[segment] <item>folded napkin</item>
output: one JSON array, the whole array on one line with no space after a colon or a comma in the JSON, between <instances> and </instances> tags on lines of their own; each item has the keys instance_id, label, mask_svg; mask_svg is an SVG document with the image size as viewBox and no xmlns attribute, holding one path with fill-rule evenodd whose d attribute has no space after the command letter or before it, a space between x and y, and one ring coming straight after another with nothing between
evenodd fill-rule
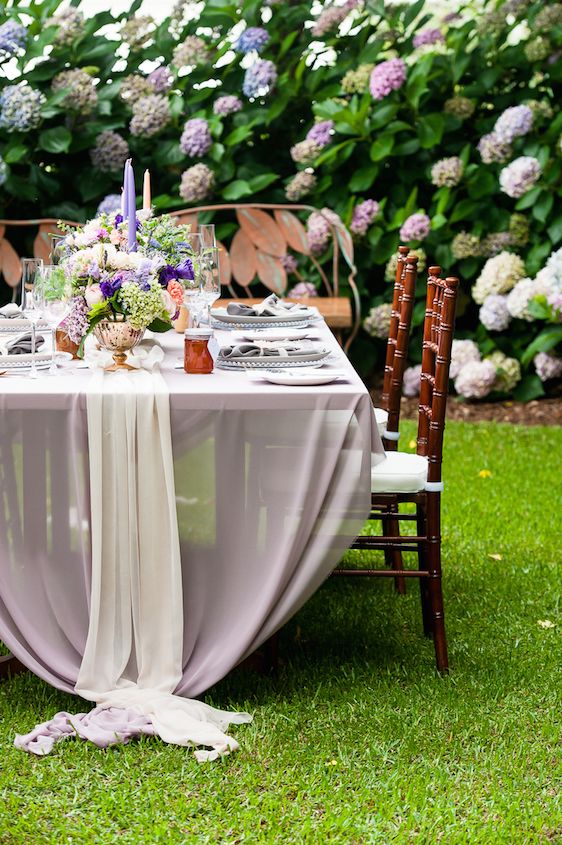
<instances>
[{"instance_id":1,"label":"folded napkin","mask_svg":"<svg viewBox=\"0 0 562 845\"><path fill-rule=\"evenodd\" d=\"M24 315L19 307L14 303L10 303L0 308L0 319L25 319Z\"/></svg>"},{"instance_id":2,"label":"folded napkin","mask_svg":"<svg viewBox=\"0 0 562 845\"><path fill-rule=\"evenodd\" d=\"M222 347L219 354L219 360L226 360L232 358L282 357L302 356L303 352L303 347L299 344L284 344L272 342L273 343L242 343L235 345Z\"/></svg>"},{"instance_id":3,"label":"folded napkin","mask_svg":"<svg viewBox=\"0 0 562 845\"><path fill-rule=\"evenodd\" d=\"M31 333L25 333L18 336L1 345L0 343L0 355L5 356L11 355L28 354L32 353L32 337ZM40 346L44 341L44 337L41 335L36 335L36 341L35 348L37 352Z\"/></svg>"},{"instance_id":4,"label":"folded napkin","mask_svg":"<svg viewBox=\"0 0 562 845\"><path fill-rule=\"evenodd\" d=\"M160 364L164 357L164 352L161 346L153 341L149 340L144 341L128 353L127 364L136 369L144 369L150 371L156 366ZM110 366L114 363L112 353L105 349L99 349L92 344L86 346L84 357L84 361L90 369L104 369Z\"/></svg>"},{"instance_id":5,"label":"folded napkin","mask_svg":"<svg viewBox=\"0 0 562 845\"><path fill-rule=\"evenodd\" d=\"M250 306L238 302L230 303L227 307L227 314L234 316L282 316L290 312L301 310L308 310L307 306L296 303L283 302L276 294L272 294L260 303Z\"/></svg>"}]
</instances>

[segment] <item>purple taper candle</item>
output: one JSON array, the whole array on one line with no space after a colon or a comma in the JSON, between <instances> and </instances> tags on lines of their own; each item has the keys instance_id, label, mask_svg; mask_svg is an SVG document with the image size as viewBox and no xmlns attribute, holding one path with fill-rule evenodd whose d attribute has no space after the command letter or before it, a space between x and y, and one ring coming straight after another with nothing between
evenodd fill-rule
<instances>
[{"instance_id":1,"label":"purple taper candle","mask_svg":"<svg viewBox=\"0 0 562 845\"><path fill-rule=\"evenodd\" d=\"M126 159L124 167L123 184L121 198L121 213L124 219L126 219L127 209L127 205L126 201L128 192L127 177L128 170L130 166L130 159Z\"/></svg>"},{"instance_id":2,"label":"purple taper candle","mask_svg":"<svg viewBox=\"0 0 562 845\"><path fill-rule=\"evenodd\" d=\"M136 228L136 199L133 167L130 162L127 174L127 183L126 212L128 223L128 248L129 252L133 252L137 250Z\"/></svg>"}]
</instances>

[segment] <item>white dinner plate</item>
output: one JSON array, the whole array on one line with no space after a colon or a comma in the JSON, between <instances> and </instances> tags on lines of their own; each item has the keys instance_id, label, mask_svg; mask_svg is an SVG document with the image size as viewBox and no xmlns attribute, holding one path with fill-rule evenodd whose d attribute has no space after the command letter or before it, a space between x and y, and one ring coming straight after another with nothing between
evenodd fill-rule
<instances>
[{"instance_id":1,"label":"white dinner plate","mask_svg":"<svg viewBox=\"0 0 562 845\"><path fill-rule=\"evenodd\" d=\"M279 324L290 324L294 322L298 323L308 320L313 319L317 317L317 311L310 308L297 309L287 310L286 313L274 316L266 316L258 315L254 316L242 315L232 315L228 313L226 308L216 308L211 311L212 317L222 323L228 324L245 328L255 325L261 325L274 327Z\"/></svg>"},{"instance_id":2,"label":"white dinner plate","mask_svg":"<svg viewBox=\"0 0 562 845\"><path fill-rule=\"evenodd\" d=\"M328 384L340 379L345 378L345 373L333 370L310 370L302 369L296 370L283 369L279 370L265 370L258 375L272 384L291 386L307 386Z\"/></svg>"},{"instance_id":3,"label":"white dinner plate","mask_svg":"<svg viewBox=\"0 0 562 845\"><path fill-rule=\"evenodd\" d=\"M30 369L33 357L31 354L19 354L21 355L0 356L0 371L11 369L25 371ZM51 361L51 351L47 352L39 352L35 354L35 360L36 368L41 369L49 368ZM55 357L57 361L61 362L64 360L72 360L72 354L68 352L57 352Z\"/></svg>"},{"instance_id":4,"label":"white dinner plate","mask_svg":"<svg viewBox=\"0 0 562 845\"><path fill-rule=\"evenodd\" d=\"M312 332L308 329L276 329L247 330L240 333L241 337L249 341L287 341L302 340L310 338Z\"/></svg>"}]
</instances>

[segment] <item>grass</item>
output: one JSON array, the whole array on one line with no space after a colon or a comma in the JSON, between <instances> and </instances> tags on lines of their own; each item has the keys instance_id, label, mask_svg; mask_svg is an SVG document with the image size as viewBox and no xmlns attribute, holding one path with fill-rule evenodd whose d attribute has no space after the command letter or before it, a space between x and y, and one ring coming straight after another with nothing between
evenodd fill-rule
<instances>
[{"instance_id":1,"label":"grass","mask_svg":"<svg viewBox=\"0 0 562 845\"><path fill-rule=\"evenodd\" d=\"M561 573L560 530L562 430L454 423L448 425L444 506L445 595L452 673L441 679L433 669L433 645L421 636L417 585L411 585L406 598L396 596L387 580L359 584L330 580L286 627L281 640L285 663L277 680L238 670L210 691L208 700L219 706L254 711L254 724L234 729L242 751L217 763L199 766L188 751L149 739L103 752L86 743L64 742L48 758L34 759L12 748L14 732L24 732L59 709L80 710L79 702L27 674L0 685L1 796L0 843L42 845L212 843L445 843L449 845L520 845L562 842L561 768L560 759ZM410 423L403 435L406 445L414 430Z\"/></svg>"}]
</instances>

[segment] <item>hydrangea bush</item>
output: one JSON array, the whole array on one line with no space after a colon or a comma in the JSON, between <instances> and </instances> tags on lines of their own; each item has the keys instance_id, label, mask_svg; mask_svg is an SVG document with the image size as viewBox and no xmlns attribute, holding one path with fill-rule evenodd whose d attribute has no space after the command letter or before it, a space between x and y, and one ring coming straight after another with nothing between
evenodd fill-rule
<instances>
[{"instance_id":1,"label":"hydrangea bush","mask_svg":"<svg viewBox=\"0 0 562 845\"><path fill-rule=\"evenodd\" d=\"M546 4L540 0L481 0L477 14L468 2L444 17L427 1L391 4L378 0L291 0L176 2L169 17L158 23L138 12L141 0L132 0L128 13L83 15L79 2L69 8L62 0L46 0L39 4L1 4L0 25L0 214L8 218L58 217L81 221L90 218L104 198L119 194L122 162L128 156L151 170L155 211L173 210L192 203L241 201L304 202L337 215L352 231L366 325L352 349L361 371L380 370L384 354L383 329L391 296L394 257L400 240L415 248L423 262L436 263L462 279L456 338L473 342L478 356L467 359L468 371L452 380L466 397L511 393L525 400L541 393L543 382L560 376L562 335L562 214L561 210L562 118L558 108L562 77L562 3ZM329 228L321 215L310 219L307 232L313 254L328 259L332 248ZM424 285L418 285L410 366L419 364Z\"/></svg>"}]
</instances>

